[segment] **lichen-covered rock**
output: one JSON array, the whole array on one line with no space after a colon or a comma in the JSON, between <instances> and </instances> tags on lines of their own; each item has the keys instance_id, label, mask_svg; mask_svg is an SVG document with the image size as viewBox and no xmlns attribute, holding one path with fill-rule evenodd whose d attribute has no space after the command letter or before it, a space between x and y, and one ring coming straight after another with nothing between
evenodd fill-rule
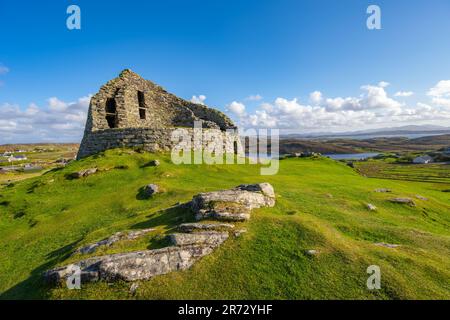
<instances>
[{"instance_id":1,"label":"lichen-covered rock","mask_svg":"<svg viewBox=\"0 0 450 320\"><path fill-rule=\"evenodd\" d=\"M112 237L107 238L95 243L87 245L76 250L76 253L85 254L90 254L96 251L98 248L103 246L108 247L119 241L126 240L134 240L151 232L155 229L144 229L142 230L133 231L127 232L118 232L111 236Z\"/></svg>"},{"instance_id":2,"label":"lichen-covered rock","mask_svg":"<svg viewBox=\"0 0 450 320\"><path fill-rule=\"evenodd\" d=\"M382 188L375 189L375 192L380 193L391 193L392 191L391 189L383 188Z\"/></svg>"},{"instance_id":3,"label":"lichen-covered rock","mask_svg":"<svg viewBox=\"0 0 450 320\"><path fill-rule=\"evenodd\" d=\"M210 218L227 221L241 221L248 220L252 209L263 207L273 207L275 204L275 193L273 187L267 183L260 183L262 184L242 185L232 189L205 193L202 193L194 197L191 203L192 210L194 211L197 220L206 219Z\"/></svg>"},{"instance_id":4,"label":"lichen-covered rock","mask_svg":"<svg viewBox=\"0 0 450 320\"><path fill-rule=\"evenodd\" d=\"M395 198L388 200L393 203L406 204L413 207L415 206L415 202L410 198Z\"/></svg>"},{"instance_id":5,"label":"lichen-covered rock","mask_svg":"<svg viewBox=\"0 0 450 320\"><path fill-rule=\"evenodd\" d=\"M235 225L224 223L210 223L206 224L200 223L185 223L178 226L178 229L180 232L189 233L197 231L216 231L220 230L233 229Z\"/></svg>"},{"instance_id":6,"label":"lichen-covered rock","mask_svg":"<svg viewBox=\"0 0 450 320\"><path fill-rule=\"evenodd\" d=\"M200 258L211 253L214 248L213 246L197 245L189 245L187 246L167 247L162 249L150 250L109 255L87 259L71 265L47 271L43 274L46 282L55 284L65 281L68 277L72 275L73 266L78 266L81 270L81 283L103 280L109 281L118 280L130 281L145 280L158 275L166 274L170 272L188 269Z\"/></svg>"},{"instance_id":7,"label":"lichen-covered rock","mask_svg":"<svg viewBox=\"0 0 450 320\"><path fill-rule=\"evenodd\" d=\"M223 243L229 237L228 232L206 231L208 232L186 233L178 233L169 235L170 240L173 245L176 246L199 245L203 245L215 247Z\"/></svg>"},{"instance_id":8,"label":"lichen-covered rock","mask_svg":"<svg viewBox=\"0 0 450 320\"><path fill-rule=\"evenodd\" d=\"M80 178L89 176L96 173L99 170L96 168L91 168L87 169L81 170L77 172L75 172L69 175L70 178L74 179L78 179Z\"/></svg>"}]
</instances>

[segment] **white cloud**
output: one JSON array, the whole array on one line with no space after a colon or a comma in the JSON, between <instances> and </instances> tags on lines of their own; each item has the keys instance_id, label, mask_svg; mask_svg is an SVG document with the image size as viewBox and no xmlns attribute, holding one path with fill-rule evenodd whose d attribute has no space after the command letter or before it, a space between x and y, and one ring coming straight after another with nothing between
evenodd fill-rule
<instances>
[{"instance_id":1,"label":"white cloud","mask_svg":"<svg viewBox=\"0 0 450 320\"><path fill-rule=\"evenodd\" d=\"M259 101L263 99L263 97L261 95L257 94L255 95L251 95L249 96L244 100L249 101Z\"/></svg>"},{"instance_id":2,"label":"white cloud","mask_svg":"<svg viewBox=\"0 0 450 320\"><path fill-rule=\"evenodd\" d=\"M426 93L426 94L432 98L432 103L439 107L450 108L450 80L443 80L441 81L440 81Z\"/></svg>"},{"instance_id":3,"label":"white cloud","mask_svg":"<svg viewBox=\"0 0 450 320\"><path fill-rule=\"evenodd\" d=\"M433 97L450 97L450 80L444 80L440 81L433 87L428 91L427 95Z\"/></svg>"},{"instance_id":4,"label":"white cloud","mask_svg":"<svg viewBox=\"0 0 450 320\"><path fill-rule=\"evenodd\" d=\"M235 101L234 101L228 105L227 106L227 110L238 116L242 116L245 115L245 111L246 109L245 105L239 102Z\"/></svg>"},{"instance_id":5,"label":"white cloud","mask_svg":"<svg viewBox=\"0 0 450 320\"><path fill-rule=\"evenodd\" d=\"M411 91L399 91L397 92L396 92L394 96L399 97L409 97L413 95L415 93Z\"/></svg>"},{"instance_id":6,"label":"white cloud","mask_svg":"<svg viewBox=\"0 0 450 320\"><path fill-rule=\"evenodd\" d=\"M204 105L206 103L204 103L207 97L205 95L201 95L197 96L193 95L190 101L193 103Z\"/></svg>"},{"instance_id":7,"label":"white cloud","mask_svg":"<svg viewBox=\"0 0 450 320\"><path fill-rule=\"evenodd\" d=\"M310 93L309 98L310 102L314 105L318 105L322 100L322 93L319 91L313 91L315 92Z\"/></svg>"},{"instance_id":8,"label":"white cloud","mask_svg":"<svg viewBox=\"0 0 450 320\"><path fill-rule=\"evenodd\" d=\"M235 106L233 113L239 116L239 124L244 127L275 128L302 131L343 131L363 129L371 127L379 127L400 125L408 123L417 123L421 121L431 121L450 122L450 103L447 109L443 106L445 101L441 101L441 106L432 106L428 104L420 103L411 107L389 96L386 90L389 84L383 81L375 85L364 85L359 88L363 91L359 96L341 97L324 97L320 91L315 91L309 95L309 104L303 104L297 99L288 99L281 97L277 98L273 103L264 103L252 112L243 112L241 108ZM233 109L228 106L228 110Z\"/></svg>"},{"instance_id":9,"label":"white cloud","mask_svg":"<svg viewBox=\"0 0 450 320\"><path fill-rule=\"evenodd\" d=\"M8 67L1 65L0 66L0 75L2 75L8 73L10 71Z\"/></svg>"},{"instance_id":10,"label":"white cloud","mask_svg":"<svg viewBox=\"0 0 450 320\"><path fill-rule=\"evenodd\" d=\"M40 107L33 102L24 110L18 106L6 103L0 106L0 143L17 142L39 142L43 141L66 142L76 142L81 140L86 120L90 97L91 96L79 98L76 102L65 102L55 97L49 98L45 107Z\"/></svg>"}]
</instances>

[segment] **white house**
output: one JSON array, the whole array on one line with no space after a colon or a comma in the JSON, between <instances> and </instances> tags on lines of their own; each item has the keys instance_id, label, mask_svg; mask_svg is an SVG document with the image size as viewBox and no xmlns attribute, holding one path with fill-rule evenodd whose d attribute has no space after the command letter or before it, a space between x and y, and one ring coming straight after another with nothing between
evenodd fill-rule
<instances>
[{"instance_id":1,"label":"white house","mask_svg":"<svg viewBox=\"0 0 450 320\"><path fill-rule=\"evenodd\" d=\"M27 159L27 157L25 156L19 155L21 156L10 156L8 159L9 162L20 161L26 161Z\"/></svg>"},{"instance_id":2,"label":"white house","mask_svg":"<svg viewBox=\"0 0 450 320\"><path fill-rule=\"evenodd\" d=\"M413 163L416 164L427 164L433 162L433 158L427 155L423 156L421 156L414 159L413 158Z\"/></svg>"}]
</instances>

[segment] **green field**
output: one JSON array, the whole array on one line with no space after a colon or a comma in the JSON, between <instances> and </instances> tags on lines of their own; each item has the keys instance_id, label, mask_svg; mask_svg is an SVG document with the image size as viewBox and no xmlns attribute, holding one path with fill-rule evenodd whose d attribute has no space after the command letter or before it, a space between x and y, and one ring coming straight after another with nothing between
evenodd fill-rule
<instances>
[{"instance_id":1,"label":"green field","mask_svg":"<svg viewBox=\"0 0 450 320\"><path fill-rule=\"evenodd\" d=\"M369 160L355 163L355 166L360 173L369 177L393 179L412 181L439 183L450 184L450 164L422 164L424 165L414 164L388 163L382 160Z\"/></svg>"},{"instance_id":2,"label":"green field","mask_svg":"<svg viewBox=\"0 0 450 320\"><path fill-rule=\"evenodd\" d=\"M362 176L344 164L328 159L305 159L293 158L280 161L280 172L273 176L260 176L258 165L173 165L168 155L112 150L105 154L74 162L63 168L0 189L0 298L5 299L231 299L450 299L450 193L441 191L450 189L449 181L423 182L369 178ZM121 282L111 283L102 282L84 285L81 290L69 290L63 287L48 287L43 284L42 274L45 270L75 261L81 257L69 257L77 247L100 240L118 231L154 227L157 231L137 241L124 241L96 254L141 250L160 246L166 234L180 223L193 220L192 213L185 209L169 209L176 203L189 201L196 193L234 187L241 183L269 182L274 186L277 197L276 207L253 210L251 221L241 224L249 230L239 238L230 238L212 254L202 259L189 270L156 277L148 281L141 281L135 296L129 293L130 283ZM371 265L379 265L382 273L381 290L368 291L366 268ZM164 188L165 192L147 200L140 200L138 194L140 187L153 182ZM85 179L73 180L65 178L68 173L95 166L102 171ZM396 196L415 198L416 207L390 203L389 199ZM377 242L400 244L396 249L374 246ZM160 167L145 167L146 162L158 158L161 162ZM375 188L391 188L393 193L375 193ZM372 203L379 209L375 212L366 210L366 203ZM319 255L310 256L305 253L310 249L318 249ZM416 199L416 195L427 197L428 201Z\"/></svg>"}]
</instances>

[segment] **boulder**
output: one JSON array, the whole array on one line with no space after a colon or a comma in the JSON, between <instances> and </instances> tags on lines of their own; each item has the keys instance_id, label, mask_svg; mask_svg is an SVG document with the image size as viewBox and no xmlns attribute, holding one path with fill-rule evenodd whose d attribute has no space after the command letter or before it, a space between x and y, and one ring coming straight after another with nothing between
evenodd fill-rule
<instances>
[{"instance_id":1,"label":"boulder","mask_svg":"<svg viewBox=\"0 0 450 320\"><path fill-rule=\"evenodd\" d=\"M69 177L73 179L78 179L84 177L86 177L90 175L94 174L99 170L96 168L91 168L87 169L81 170L77 172L75 172L70 174Z\"/></svg>"},{"instance_id":2,"label":"boulder","mask_svg":"<svg viewBox=\"0 0 450 320\"><path fill-rule=\"evenodd\" d=\"M151 196L160 192L160 189L158 185L154 184L147 184L143 189L143 193L145 197L151 197Z\"/></svg>"},{"instance_id":3,"label":"boulder","mask_svg":"<svg viewBox=\"0 0 450 320\"><path fill-rule=\"evenodd\" d=\"M372 211L376 211L377 209L378 208L374 205L369 203L368 205L367 203L367 206L368 210Z\"/></svg>"},{"instance_id":4,"label":"boulder","mask_svg":"<svg viewBox=\"0 0 450 320\"><path fill-rule=\"evenodd\" d=\"M214 219L228 221L244 221L250 219L250 210L262 207L273 207L275 204L275 195L273 187L267 183L241 185L233 189L204 193L195 196L191 202L191 207L195 214L196 220L207 219Z\"/></svg>"},{"instance_id":5,"label":"boulder","mask_svg":"<svg viewBox=\"0 0 450 320\"><path fill-rule=\"evenodd\" d=\"M411 206L415 206L415 202L410 198L395 198L388 200L393 203L406 204Z\"/></svg>"},{"instance_id":6,"label":"boulder","mask_svg":"<svg viewBox=\"0 0 450 320\"><path fill-rule=\"evenodd\" d=\"M305 253L310 256L314 256L318 254L318 251L314 249L309 249L308 251L307 249Z\"/></svg>"}]
</instances>

